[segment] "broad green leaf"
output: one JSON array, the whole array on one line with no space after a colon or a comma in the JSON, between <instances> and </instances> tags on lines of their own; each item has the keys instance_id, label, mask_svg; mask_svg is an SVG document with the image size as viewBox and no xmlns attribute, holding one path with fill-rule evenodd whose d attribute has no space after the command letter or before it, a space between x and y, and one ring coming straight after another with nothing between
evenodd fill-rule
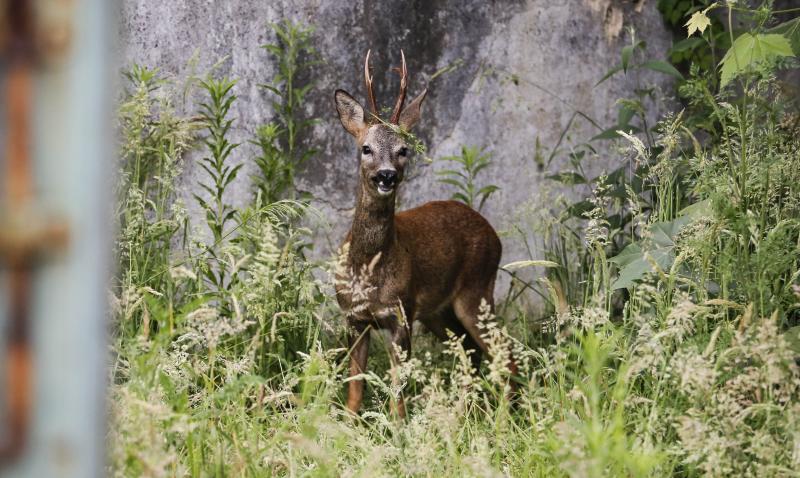
<instances>
[{"instance_id":1,"label":"broad green leaf","mask_svg":"<svg viewBox=\"0 0 800 478\"><path fill-rule=\"evenodd\" d=\"M652 243L658 247L674 247L674 239L683 227L693 221L693 218L689 216L681 216L669 222L660 222L652 224L649 229L652 235Z\"/></svg>"},{"instance_id":2,"label":"broad green leaf","mask_svg":"<svg viewBox=\"0 0 800 478\"><path fill-rule=\"evenodd\" d=\"M688 22L684 25L687 26L688 32L687 36L691 36L694 32L698 31L702 34L707 27L711 25L710 19L707 15L707 11L708 11L710 7L704 10L695 12L690 18Z\"/></svg>"},{"instance_id":3,"label":"broad green leaf","mask_svg":"<svg viewBox=\"0 0 800 478\"><path fill-rule=\"evenodd\" d=\"M788 39L795 55L800 55L800 17L798 17L778 25L766 31L769 33L780 34Z\"/></svg>"},{"instance_id":4,"label":"broad green leaf","mask_svg":"<svg viewBox=\"0 0 800 478\"><path fill-rule=\"evenodd\" d=\"M655 60L644 62L641 66L641 68L649 69L653 71L664 73L670 75L679 79L683 79L683 75L672 65L668 62Z\"/></svg>"},{"instance_id":5,"label":"broad green leaf","mask_svg":"<svg viewBox=\"0 0 800 478\"><path fill-rule=\"evenodd\" d=\"M662 269L668 269L674 260L674 239L682 228L696 218L691 215L683 215L670 222L662 222L651 224L648 228L648 237L640 242L628 245L616 256L609 259L609 262L616 264L620 269L617 279L612 285L612 289L626 288L631 287L647 273L653 271L653 261Z\"/></svg>"},{"instance_id":6,"label":"broad green leaf","mask_svg":"<svg viewBox=\"0 0 800 478\"><path fill-rule=\"evenodd\" d=\"M691 37L677 42L674 44L671 50L672 53L682 53L693 49L705 43L702 39L695 37Z\"/></svg>"},{"instance_id":7,"label":"broad green leaf","mask_svg":"<svg viewBox=\"0 0 800 478\"><path fill-rule=\"evenodd\" d=\"M780 57L795 57L788 39L781 34L754 34L747 32L738 37L721 61L721 68L720 87L723 88L738 75L765 61Z\"/></svg>"},{"instance_id":8,"label":"broad green leaf","mask_svg":"<svg viewBox=\"0 0 800 478\"><path fill-rule=\"evenodd\" d=\"M642 250L640 245L636 243L632 243L625 247L618 255L613 257L608 261L616 264L621 267L625 266L637 259L641 258L642 254Z\"/></svg>"},{"instance_id":9,"label":"broad green leaf","mask_svg":"<svg viewBox=\"0 0 800 478\"><path fill-rule=\"evenodd\" d=\"M612 289L628 288L631 287L647 273L653 271L653 267L652 262L654 262L662 269L668 269L674 260L674 253L671 248L664 248L644 252L637 258L630 262L621 269L617 278L612 285Z\"/></svg>"},{"instance_id":10,"label":"broad green leaf","mask_svg":"<svg viewBox=\"0 0 800 478\"><path fill-rule=\"evenodd\" d=\"M679 216L689 216L695 219L702 217L707 217L711 215L711 203L710 199L705 199L705 200L697 202L686 207L679 211Z\"/></svg>"},{"instance_id":11,"label":"broad green leaf","mask_svg":"<svg viewBox=\"0 0 800 478\"><path fill-rule=\"evenodd\" d=\"M579 218L583 218L586 213L594 208L594 204L587 200L583 200L569 206L567 209L568 214L574 217Z\"/></svg>"}]
</instances>

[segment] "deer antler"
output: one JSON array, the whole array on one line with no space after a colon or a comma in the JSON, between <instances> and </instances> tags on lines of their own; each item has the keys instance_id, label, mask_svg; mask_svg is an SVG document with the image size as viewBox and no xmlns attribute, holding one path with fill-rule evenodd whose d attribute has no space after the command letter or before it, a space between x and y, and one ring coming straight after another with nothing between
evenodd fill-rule
<instances>
[{"instance_id":1,"label":"deer antler","mask_svg":"<svg viewBox=\"0 0 800 478\"><path fill-rule=\"evenodd\" d=\"M373 115L378 116L378 110L373 89L372 78L369 72L369 61L371 50L368 50L365 60L364 66L364 70L365 82L368 98Z\"/></svg>"},{"instance_id":2,"label":"deer antler","mask_svg":"<svg viewBox=\"0 0 800 478\"><path fill-rule=\"evenodd\" d=\"M401 53L402 63L400 68L394 70L398 70L401 76L400 85L400 89L390 121L390 123L397 124L399 123L399 119L403 108L406 95L407 85L407 72L405 56L401 48Z\"/></svg>"}]
</instances>

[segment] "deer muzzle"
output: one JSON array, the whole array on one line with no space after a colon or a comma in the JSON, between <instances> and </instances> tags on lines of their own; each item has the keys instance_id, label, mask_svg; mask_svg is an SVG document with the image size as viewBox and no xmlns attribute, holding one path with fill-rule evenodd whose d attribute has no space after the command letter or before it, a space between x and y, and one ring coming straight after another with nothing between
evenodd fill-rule
<instances>
[{"instance_id":1,"label":"deer muzzle","mask_svg":"<svg viewBox=\"0 0 800 478\"><path fill-rule=\"evenodd\" d=\"M398 178L397 171L392 169L383 169L378 171L372 179L376 186L379 194L384 195L392 194L398 183Z\"/></svg>"}]
</instances>

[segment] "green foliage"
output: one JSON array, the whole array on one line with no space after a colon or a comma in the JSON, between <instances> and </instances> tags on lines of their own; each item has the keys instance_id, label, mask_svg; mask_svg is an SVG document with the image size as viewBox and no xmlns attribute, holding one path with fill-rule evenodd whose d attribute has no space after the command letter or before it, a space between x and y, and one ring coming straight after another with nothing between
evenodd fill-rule
<instances>
[{"instance_id":1,"label":"green foliage","mask_svg":"<svg viewBox=\"0 0 800 478\"><path fill-rule=\"evenodd\" d=\"M648 102L654 99L654 88L640 85L639 76L635 74L637 85L633 90L635 97L625 98L618 100L619 107L617 124L608 128L591 138L590 142L614 139L620 137L620 132L633 133L644 132L648 142L652 142L651 130L648 124L647 111ZM610 79L620 72L634 75L636 71L647 70L669 75L679 80L683 80L683 75L672 65L666 61L648 59L645 57L646 51L646 42L642 40L637 40L635 31L631 29L631 43L622 48L620 64L610 69L595 85L596 87ZM638 120L635 124L633 120Z\"/></svg>"},{"instance_id":2,"label":"green foliage","mask_svg":"<svg viewBox=\"0 0 800 478\"><path fill-rule=\"evenodd\" d=\"M689 20L686 24L688 31L687 36L691 37L695 32L699 32L701 35L704 33L705 29L711 26L711 20L708 18L707 13L713 6L709 7L701 11L694 12Z\"/></svg>"},{"instance_id":3,"label":"green foliage","mask_svg":"<svg viewBox=\"0 0 800 478\"><path fill-rule=\"evenodd\" d=\"M672 416L673 425L650 437L661 443L674 441L681 450L678 460L668 458L657 465L659 476L678 472L684 476L730 475L784 473L795 466L787 454L768 452L756 444L762 439L773 444L793 440L785 423L797 424L796 412L786 404L799 398L794 384L778 391L772 380L759 372L767 361L775 361L777 377L794 373L800 262L800 230L795 207L800 201L796 162L798 124L791 90L780 88L772 76L777 70L792 65L788 29L764 29L771 15L768 10L749 11L740 3L735 8L745 18L755 18L750 31L741 33L721 63L721 73L697 59L680 90L690 109L634 136L619 128L628 146L625 168L588 180L580 162L594 150L586 145L570 154L572 169L550 176L554 180L579 187L591 186L591 196L568 207L566 219L587 218L579 229L593 253L544 253L546 258L557 257L560 267L549 270L544 283L553 313L560 317L570 310L563 290L575 286L560 272L572 268L570 261L587 262L592 278L582 283L584 309L600 306L608 317L629 331L633 355L619 362L633 364L634 390L657 391L646 415L650 425L630 421L627 425L655 431L653 417ZM714 18L702 19L709 4L695 5L692 26L706 25L704 40L712 33L730 36ZM649 372L642 373L634 362L656 350L675 359L646 360ZM661 373L665 370L680 378L669 392L661 388L671 381ZM600 263L606 255L612 281L603 288L605 269ZM717 96L712 92L740 77L735 93L730 87ZM632 62L630 53L625 53L619 72ZM747 405L731 400L733 396L753 398ZM760 409L776 413L770 420ZM613 300L603 300L603 294L613 295ZM740 421L741 413L753 416ZM749 357L737 364L737 357Z\"/></svg>"},{"instance_id":4,"label":"green foliage","mask_svg":"<svg viewBox=\"0 0 800 478\"><path fill-rule=\"evenodd\" d=\"M702 71L713 73L715 66L718 62L720 53L730 46L730 39L722 23L716 15L708 15L718 6L717 2L710 0L658 0L657 6L667 24L672 27L675 34L676 40L668 53L670 61L684 71L692 64L697 65ZM708 78L715 78L712 73Z\"/></svg>"},{"instance_id":5,"label":"green foliage","mask_svg":"<svg viewBox=\"0 0 800 478\"><path fill-rule=\"evenodd\" d=\"M114 303L118 323L117 338L120 357L135 357L142 351L128 351L129 341L138 337L171 344L181 350L209 354L205 372L191 379L206 390L216 388L221 377L217 373L227 350L244 351L239 343L230 350L227 337L246 332L256 337L248 349L258 358L257 368L266 374L280 369L287 361L275 358L308 349L310 343L318 339L319 325L315 315L322 296L311 274L313 267L299 252L301 231L290 225L306 211L302 205L291 201L278 201L258 207L236 210L227 202L226 191L242 166L229 164L236 145L228 140L233 121L228 116L236 98L232 91L236 81L208 79L198 82L205 96L199 103L199 113L190 120L173 116L172 98L192 95L192 81L182 88L172 88L172 83L159 78L156 71L136 66L127 75L133 89L120 105L123 169L119 186L121 234L116 245L121 265ZM207 176L195 185L206 193L193 195L205 212L206 224L212 234L210 242L195 233L176 191L182 157L197 143L194 132L202 128L204 133L199 142L206 148L199 162Z\"/></svg>"},{"instance_id":6,"label":"green foliage","mask_svg":"<svg viewBox=\"0 0 800 478\"><path fill-rule=\"evenodd\" d=\"M758 66L763 66L767 62L771 62L780 57L795 57L788 39L781 34L754 34L746 32L736 39L721 61L720 87L724 88L736 76L749 71Z\"/></svg>"},{"instance_id":7,"label":"green foliage","mask_svg":"<svg viewBox=\"0 0 800 478\"><path fill-rule=\"evenodd\" d=\"M621 51L621 63L609 70L594 86L597 86L603 83L620 71L627 74L627 72L641 69L654 71L672 76L678 79L683 79L683 75L673 66L668 62L657 60L645 60L633 63L631 61L636 51L644 51L646 47L646 42L642 41L636 41L634 35L632 44L623 47Z\"/></svg>"},{"instance_id":8,"label":"green foliage","mask_svg":"<svg viewBox=\"0 0 800 478\"><path fill-rule=\"evenodd\" d=\"M476 147L463 146L461 150L461 154L457 156L449 156L441 158L442 161L448 161L457 164L461 169L447 169L436 172L443 177L437 181L457 187L457 191L452 195L452 199L461 201L479 212L488 198L500 188L495 185L487 185L480 188L476 183L477 177L480 172L491 164L491 156L483 150Z\"/></svg>"},{"instance_id":9,"label":"green foliage","mask_svg":"<svg viewBox=\"0 0 800 478\"><path fill-rule=\"evenodd\" d=\"M228 136L234 120L227 118L236 97L231 91L236 82L226 78L218 80L209 78L199 83L208 96L207 101L202 103L200 113L205 125L206 136L202 139L209 155L201 158L200 165L207 174L211 184L202 182L198 184L207 194L207 199L197 194L192 195L205 212L206 225L212 234L212 244L204 246L204 252L219 261L216 246L220 245L229 232L227 225L235 220L236 210L225 200L225 192L241 170L243 164L230 165L231 154L238 145L229 141ZM203 274L218 291L224 290L226 286L225 282L236 277L226 277L225 267L201 267Z\"/></svg>"},{"instance_id":10,"label":"green foliage","mask_svg":"<svg viewBox=\"0 0 800 478\"><path fill-rule=\"evenodd\" d=\"M800 17L789 20L767 30L767 33L783 35L785 37L789 40L792 50L795 56L800 55Z\"/></svg>"},{"instance_id":11,"label":"green foliage","mask_svg":"<svg viewBox=\"0 0 800 478\"><path fill-rule=\"evenodd\" d=\"M316 63L316 53L312 45L314 29L288 20L282 23L271 24L271 28L277 38L276 43L262 45L277 61L277 71L270 83L258 85L277 97L270 103L276 116L274 121L259 127L253 143L260 149L260 154L254 159L260 174L254 178L256 192L262 204L268 204L284 197L293 189L295 170L316 153L316 148L304 148L301 143L302 137L308 133L316 120L304 117L304 109L307 96L314 86L314 81L310 80L311 69Z\"/></svg>"},{"instance_id":12,"label":"green foliage","mask_svg":"<svg viewBox=\"0 0 800 478\"><path fill-rule=\"evenodd\" d=\"M656 194L650 212L650 224L631 234L641 238L633 241L612 261L621 268L615 287L630 287L646 273L655 269L663 276L675 277L699 287L703 296L721 296L753 304L759 314L769 315L776 310L785 311L794 298L787 285L794 280L793 271L800 257L791 237L796 228L793 218L782 213L785 204L794 204L795 178L791 171L791 154L784 153L796 147L794 136L774 127L792 113L781 108L780 93L769 79L747 84L740 100L734 104L724 103L712 96L697 75L693 75L695 87L682 90L692 102L711 112L711 124L717 123L710 146L703 148L680 117L663 130L664 134L655 148L647 148L636 138L628 136L639 164L652 164L641 179L644 184L655 179L655 185L670 184L670 189L678 193ZM777 56L791 54L787 40L779 35L764 43L765 35L742 33L722 62L722 87L735 75L740 74L759 63L763 70L761 76L769 76L776 63L766 61ZM693 212L674 219L676 206L689 200ZM686 164L689 174L677 175L674 163ZM685 140L693 144L693 151L684 151L678 146ZM703 240L689 240L691 227ZM741 61L734 69L731 64L737 57ZM691 243L681 247L681 241Z\"/></svg>"},{"instance_id":13,"label":"green foliage","mask_svg":"<svg viewBox=\"0 0 800 478\"><path fill-rule=\"evenodd\" d=\"M256 137L252 142L259 148L260 154L253 160L259 170L259 175L254 180L258 201L268 204L277 200L281 197L291 184L288 179L292 174L292 163L287 160L279 146L280 134L279 126L275 123L270 123L259 126L256 132Z\"/></svg>"},{"instance_id":14,"label":"green foliage","mask_svg":"<svg viewBox=\"0 0 800 478\"><path fill-rule=\"evenodd\" d=\"M117 204L115 214L119 233L114 244L117 260L117 274L112 288L116 296L126 301L142 305L155 299L155 290L162 297L170 298L177 293L164 269L170 260L170 249L173 238L187 228L188 220L183 203L176 196L175 182L182 170L182 156L190 148L199 125L189 119L178 116L174 111L172 84L160 78L157 71L134 64L131 70L125 73L129 86L119 106L119 119L121 135L119 177L116 187ZM150 330L150 318L146 308L136 306L127 311L124 320L118 324L119 334L135 334L139 329Z\"/></svg>"},{"instance_id":15,"label":"green foliage","mask_svg":"<svg viewBox=\"0 0 800 478\"><path fill-rule=\"evenodd\" d=\"M236 97L231 91L236 82L228 79L215 80L210 78L199 83L208 95L208 102L201 104L201 115L205 123L206 136L202 141L208 149L210 156L203 156L200 164L211 180L211 184L199 184L208 195L211 200L207 200L196 194L193 196L206 212L206 222L213 235L214 242L220 242L225 232L225 225L234 219L235 210L224 201L224 194L227 188L236 177L243 164L233 166L229 164L230 156L238 144L230 143L227 137L234 120L228 118L229 111Z\"/></svg>"}]
</instances>

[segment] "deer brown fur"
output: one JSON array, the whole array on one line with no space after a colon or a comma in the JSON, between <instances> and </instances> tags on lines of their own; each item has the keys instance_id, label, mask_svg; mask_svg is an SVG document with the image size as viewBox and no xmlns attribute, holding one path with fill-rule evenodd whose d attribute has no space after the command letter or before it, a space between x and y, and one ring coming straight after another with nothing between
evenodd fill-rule
<instances>
[{"instance_id":1,"label":"deer brown fur","mask_svg":"<svg viewBox=\"0 0 800 478\"><path fill-rule=\"evenodd\" d=\"M421 106L426 94L425 90L404 108L406 69L404 55L401 68L401 90L389 125L379 121L368 67L369 51L365 63L365 79L369 101L372 107L371 117L367 117L362 106L345 91L337 90L335 94L336 108L343 126L356 140L359 152L359 178L354 219L342 250L341 267L337 274L337 300L347 316L350 327L350 363L347 406L353 414L359 411L363 397L364 381L354 377L365 372L371 329L388 329L392 343L408 357L410 353L412 327L419 321L443 341L448 338L447 331L464 338L465 347L472 349L473 366L477 369L486 346L478 326L479 309L484 301L493 309L493 290L501 253L501 242L489 222L470 207L456 201L435 201L395 214L396 188L403 179L408 155L408 147L400 130L407 131L419 120ZM397 414L404 417L405 409L402 399L395 404ZM393 364L401 358L392 346ZM509 367L514 374L516 369L512 360Z\"/></svg>"}]
</instances>

